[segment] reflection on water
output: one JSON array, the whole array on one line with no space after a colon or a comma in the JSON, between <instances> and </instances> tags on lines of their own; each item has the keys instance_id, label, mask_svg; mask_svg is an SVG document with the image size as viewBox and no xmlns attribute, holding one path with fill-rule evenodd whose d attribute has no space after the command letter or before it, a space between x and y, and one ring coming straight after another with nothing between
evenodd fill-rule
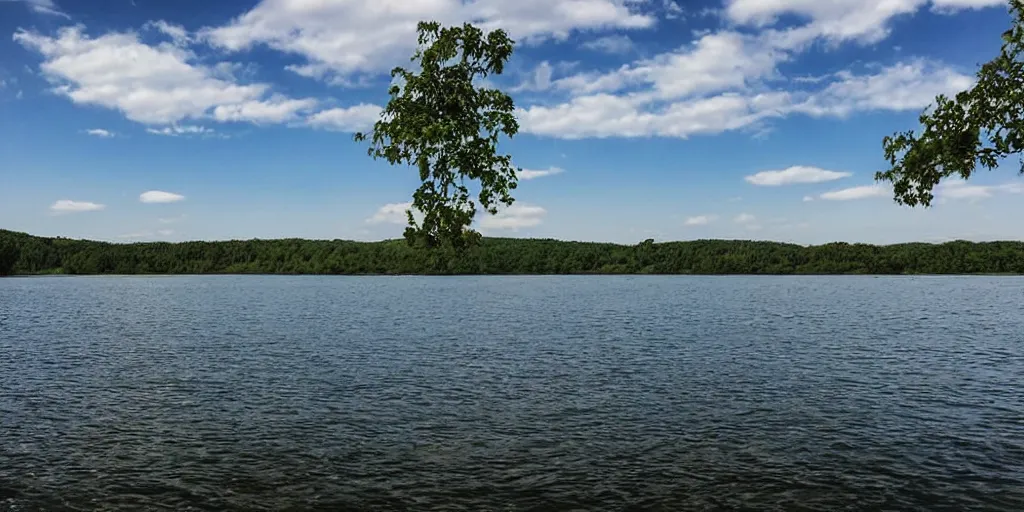
<instances>
[{"instance_id":1,"label":"reflection on water","mask_svg":"<svg viewBox=\"0 0 1024 512\"><path fill-rule=\"evenodd\" d=\"M292 510L313 509L520 510L715 510L1024 510L1024 280L1011 278L717 277L507 277L425 278L212 277L0 279L0 510Z\"/></svg>"}]
</instances>

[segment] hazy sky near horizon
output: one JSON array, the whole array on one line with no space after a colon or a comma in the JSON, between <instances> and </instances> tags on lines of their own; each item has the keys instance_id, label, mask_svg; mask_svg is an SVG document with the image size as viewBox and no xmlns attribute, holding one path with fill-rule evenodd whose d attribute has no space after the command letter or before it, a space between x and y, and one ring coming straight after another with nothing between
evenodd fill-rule
<instances>
[{"instance_id":1,"label":"hazy sky near horizon","mask_svg":"<svg viewBox=\"0 0 1024 512\"><path fill-rule=\"evenodd\" d=\"M512 93L522 133L502 146L524 170L514 207L476 223L486 235L625 242L711 238L765 239L803 243L1024 239L1024 185L1015 159L996 171L940 185L933 209L899 207L886 187L873 183L873 172L883 169L882 136L917 126L917 117L938 93L954 93L971 85L978 65L995 56L1009 20L1006 0L515 0L251 0L247 1L67 0L0 0L0 151L0 227L37 234L122 241L300 237L374 240L402 235L405 205L417 184L417 172L371 160L351 132L369 127L385 102L390 68L407 63L415 43L415 22L424 19L504 28L519 44L507 71L492 81Z\"/></svg>"}]
</instances>

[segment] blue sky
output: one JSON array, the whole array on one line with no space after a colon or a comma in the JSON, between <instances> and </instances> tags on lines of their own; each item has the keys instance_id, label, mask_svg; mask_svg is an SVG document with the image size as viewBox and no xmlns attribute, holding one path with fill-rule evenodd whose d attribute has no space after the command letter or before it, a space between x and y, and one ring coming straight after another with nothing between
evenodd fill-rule
<instances>
[{"instance_id":1,"label":"blue sky","mask_svg":"<svg viewBox=\"0 0 1024 512\"><path fill-rule=\"evenodd\" d=\"M44 235L123 241L299 237L374 240L401 236L404 206L418 182L414 171L371 160L350 133L371 125L385 100L390 68L409 62L418 19L432 19L447 24L469 21L506 30L520 43L507 71L493 82L511 92L517 104L521 133L501 147L524 169L515 206L475 224L487 235L625 242L711 238L767 239L803 243L1024 239L1024 184L1013 160L1001 170L939 185L935 207L912 209L895 205L890 190L873 182L873 173L884 168L881 137L911 127L937 93L953 93L970 85L978 65L994 56L1010 19L1002 0L515 0L264 0L260 1L64 0L0 0L0 205L0 227Z\"/></svg>"}]
</instances>

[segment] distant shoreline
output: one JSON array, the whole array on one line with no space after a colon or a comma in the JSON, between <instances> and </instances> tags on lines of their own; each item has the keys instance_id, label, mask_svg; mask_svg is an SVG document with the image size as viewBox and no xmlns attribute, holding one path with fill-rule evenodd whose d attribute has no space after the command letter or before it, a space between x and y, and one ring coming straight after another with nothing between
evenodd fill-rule
<instances>
[{"instance_id":1,"label":"distant shoreline","mask_svg":"<svg viewBox=\"0 0 1024 512\"><path fill-rule=\"evenodd\" d=\"M457 275L468 276L634 275L806 275L1001 276L1024 275L1024 242L976 242L956 241L939 244L913 243L880 246L864 244L836 243L812 246L773 242L736 240L703 240L655 243L652 239L633 245L536 239L483 238L478 245L463 252L412 248L402 240L368 242L290 239L175 243L159 242L124 244L62 238L45 238L0 229L0 273L24 276L49 275L316 275L405 276Z\"/></svg>"},{"instance_id":2,"label":"distant shoreline","mask_svg":"<svg viewBox=\"0 0 1024 512\"><path fill-rule=\"evenodd\" d=\"M430 277L447 278L470 277L724 277L850 277L873 278L888 277L1024 277L1024 273L913 273L891 274L833 273L779 273L775 274L761 273L706 273L702 274L694 273L569 273L558 274L514 273L497 274L493 273L463 274L435 274L423 273L395 274L379 273L349 274L279 273L237 273L211 272L209 273L146 273L124 274L105 273L85 274L48 273L32 274L13 274L0 277L0 279L73 278L107 277L116 278L144 277L157 278L186 277L235 277L240 276L263 277L393 277Z\"/></svg>"}]
</instances>

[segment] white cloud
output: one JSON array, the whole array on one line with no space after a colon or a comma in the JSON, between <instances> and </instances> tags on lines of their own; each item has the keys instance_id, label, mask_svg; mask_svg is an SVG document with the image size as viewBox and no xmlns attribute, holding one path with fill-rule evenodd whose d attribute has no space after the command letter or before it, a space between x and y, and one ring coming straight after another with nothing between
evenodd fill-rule
<instances>
[{"instance_id":1,"label":"white cloud","mask_svg":"<svg viewBox=\"0 0 1024 512\"><path fill-rule=\"evenodd\" d=\"M805 103L796 108L801 111L817 116L824 115L845 116L855 111L884 110L902 111L923 109L932 103L938 94L952 94L970 87L974 81L972 77L959 73L948 67L934 62L919 59L886 67L876 74L860 75L844 72L838 74L839 81L833 82L820 92L815 94Z\"/></svg>"},{"instance_id":2,"label":"white cloud","mask_svg":"<svg viewBox=\"0 0 1024 512\"><path fill-rule=\"evenodd\" d=\"M628 35L622 34L618 35L613 35L605 36L582 43L581 47L585 49L612 54L624 54L629 52L634 49L634 44L632 40Z\"/></svg>"},{"instance_id":3,"label":"white cloud","mask_svg":"<svg viewBox=\"0 0 1024 512\"><path fill-rule=\"evenodd\" d=\"M138 35L132 32L113 32L93 38L83 33L83 26L61 28L54 38L30 31L18 30L13 39L25 47L41 54L44 59L40 67L42 73L54 86L53 90L78 104L93 105L119 110L130 120L151 125L166 125L189 119L213 119L222 121L280 122L291 118L294 113L310 106L314 100L291 100L271 93L269 85L260 83L242 84L227 78L215 68L199 64L197 56L189 50L174 44L147 45L139 41ZM155 24L164 31L175 35L174 26Z\"/></svg>"},{"instance_id":4,"label":"white cloud","mask_svg":"<svg viewBox=\"0 0 1024 512\"><path fill-rule=\"evenodd\" d=\"M990 7L1005 7L1007 4L1007 0L932 0L933 10L940 12L947 13L965 9L978 9Z\"/></svg>"},{"instance_id":5,"label":"white cloud","mask_svg":"<svg viewBox=\"0 0 1024 512\"><path fill-rule=\"evenodd\" d=\"M820 37L834 44L846 41L855 41L863 43L875 43L889 36L891 21L900 16L910 15L930 3L935 10L952 11L962 9L1006 5L1006 0L833 0L826 1L810 0L725 0L724 14L729 21L737 24L761 27L773 25L784 15L794 15L807 21L804 25L779 31L775 35L781 44L794 48L800 48Z\"/></svg>"},{"instance_id":6,"label":"white cloud","mask_svg":"<svg viewBox=\"0 0 1024 512\"><path fill-rule=\"evenodd\" d=\"M146 28L152 28L171 38L176 45L182 46L190 43L192 39L188 31L182 26L170 23L163 20L147 22L144 26Z\"/></svg>"},{"instance_id":7,"label":"white cloud","mask_svg":"<svg viewBox=\"0 0 1024 512\"><path fill-rule=\"evenodd\" d=\"M686 218L684 222L684 226L702 226L707 225L716 220L718 216L712 215L699 215Z\"/></svg>"},{"instance_id":8,"label":"white cloud","mask_svg":"<svg viewBox=\"0 0 1024 512\"><path fill-rule=\"evenodd\" d=\"M147 132L151 134L169 136L194 135L207 135L215 133L214 130L203 126L191 125L171 125L159 129L153 128L147 128Z\"/></svg>"},{"instance_id":9,"label":"white cloud","mask_svg":"<svg viewBox=\"0 0 1024 512\"><path fill-rule=\"evenodd\" d=\"M144 203L169 203L183 201L185 196L178 194L169 192L154 190L144 192L140 195L139 200Z\"/></svg>"},{"instance_id":10,"label":"white cloud","mask_svg":"<svg viewBox=\"0 0 1024 512\"><path fill-rule=\"evenodd\" d=\"M756 216L748 213L741 213L735 217L734 222L738 224L748 224L752 223L756 221Z\"/></svg>"},{"instance_id":11,"label":"white cloud","mask_svg":"<svg viewBox=\"0 0 1024 512\"><path fill-rule=\"evenodd\" d=\"M684 18L685 16L683 9L681 8L675 0L662 0L662 4L665 12L665 17L668 19L673 19Z\"/></svg>"},{"instance_id":12,"label":"white cloud","mask_svg":"<svg viewBox=\"0 0 1024 512\"><path fill-rule=\"evenodd\" d=\"M998 193L1011 193L1016 194L1024 192L1024 183L1009 183L998 185L989 185L971 184L962 179L951 179L940 183L935 189L934 194L940 201L953 200L976 200L989 198Z\"/></svg>"},{"instance_id":13,"label":"white cloud","mask_svg":"<svg viewBox=\"0 0 1024 512\"><path fill-rule=\"evenodd\" d=\"M635 65L602 75L582 74L555 80L554 87L571 89L578 94L562 104L531 106L517 110L523 132L568 139L592 137L640 137L653 136L686 138L693 135L713 134L742 129L755 129L771 119L801 114L817 117L843 117L859 111L885 110L900 111L923 109L940 93L951 94L970 86L972 79L945 66L922 60L892 65L872 74L839 73L817 91L775 90L748 86L748 81L776 74L770 68L752 64L743 70L713 72L714 64L701 64L702 60L680 59L682 69L701 70L697 78L672 80L678 71L661 70L660 74L636 73L641 69L652 69ZM672 61L670 57L660 57L653 60ZM711 60L729 59L725 57L704 57ZM758 59L746 59L748 63L762 62ZM653 81L642 77L661 76ZM765 56L763 65L773 60Z\"/></svg>"},{"instance_id":14,"label":"white cloud","mask_svg":"<svg viewBox=\"0 0 1024 512\"><path fill-rule=\"evenodd\" d=\"M520 181L529 180L561 173L565 171L561 168L557 167L550 167L547 169L540 170L522 169L517 173L517 176Z\"/></svg>"},{"instance_id":15,"label":"white cloud","mask_svg":"<svg viewBox=\"0 0 1024 512\"><path fill-rule=\"evenodd\" d=\"M812 196L811 196L807 195L809 196L804 196L802 200L804 201L802 202L811 202L815 200L816 199Z\"/></svg>"},{"instance_id":16,"label":"white cloud","mask_svg":"<svg viewBox=\"0 0 1024 512\"><path fill-rule=\"evenodd\" d=\"M892 194L891 188L878 184L868 185L852 187L824 193L819 196L819 199L826 200L842 201L863 199L884 197Z\"/></svg>"},{"instance_id":17,"label":"white cloud","mask_svg":"<svg viewBox=\"0 0 1024 512\"><path fill-rule=\"evenodd\" d=\"M277 94L266 99L226 105L218 105L213 109L212 116L215 120L223 122L247 122L255 124L274 124L281 123L296 119L298 114L312 109L318 104L317 100L311 98L299 99L291 99Z\"/></svg>"},{"instance_id":18,"label":"white cloud","mask_svg":"<svg viewBox=\"0 0 1024 512\"><path fill-rule=\"evenodd\" d=\"M549 89L552 84L552 76L554 71L553 66L545 60L540 62L526 80L519 85L510 89L510 92L531 91L544 91Z\"/></svg>"},{"instance_id":19,"label":"white cloud","mask_svg":"<svg viewBox=\"0 0 1024 512\"><path fill-rule=\"evenodd\" d=\"M90 129L85 131L86 133L93 136L104 138L111 138L115 136L115 133L104 129Z\"/></svg>"},{"instance_id":20,"label":"white cloud","mask_svg":"<svg viewBox=\"0 0 1024 512\"><path fill-rule=\"evenodd\" d=\"M555 81L555 86L578 94L609 93L640 86L648 88L637 99L649 101L680 98L685 96L740 88L775 73L775 65L786 55L760 43L756 37L725 31L702 36L696 41L679 49L635 62L606 73L584 73Z\"/></svg>"},{"instance_id":21,"label":"white cloud","mask_svg":"<svg viewBox=\"0 0 1024 512\"><path fill-rule=\"evenodd\" d=\"M366 219L366 222L372 224L381 224L385 223L394 224L403 224L407 223L407 211L413 207L411 202L393 203L386 204L379 208L372 217Z\"/></svg>"},{"instance_id":22,"label":"white cloud","mask_svg":"<svg viewBox=\"0 0 1024 512\"><path fill-rule=\"evenodd\" d=\"M523 132L568 139L577 139L591 137L640 137L653 136L685 138L697 134L714 134L747 127L768 118L782 116L791 103L787 93L770 93L747 96L736 94L723 94L711 97L673 103L663 107L654 106L636 101L635 97L626 97L604 94L581 96L557 106L534 106L517 111Z\"/></svg>"},{"instance_id":23,"label":"white cloud","mask_svg":"<svg viewBox=\"0 0 1024 512\"><path fill-rule=\"evenodd\" d=\"M529 43L549 38L564 39L577 30L612 28L645 28L655 23L653 17L630 11L631 0L521 0L514 2L502 0L344 0L263 0L250 10L223 26L204 29L201 35L214 45L230 51L242 51L261 43L279 51L300 56L306 63L288 68L305 76L329 79L340 76L384 71L408 58L415 44L415 26L420 20L429 19L448 24L473 21L483 29L503 28L517 41Z\"/></svg>"},{"instance_id":24,"label":"white cloud","mask_svg":"<svg viewBox=\"0 0 1024 512\"><path fill-rule=\"evenodd\" d=\"M762 171L745 177L746 182L760 186L776 186L792 184L818 183L832 181L851 176L853 173L826 170L808 166L792 166L783 170Z\"/></svg>"},{"instance_id":25,"label":"white cloud","mask_svg":"<svg viewBox=\"0 0 1024 512\"><path fill-rule=\"evenodd\" d=\"M37 13L61 17L67 19L71 17L59 9L53 0L0 0L0 2L22 2L28 5L31 10Z\"/></svg>"},{"instance_id":26,"label":"white cloud","mask_svg":"<svg viewBox=\"0 0 1024 512\"><path fill-rule=\"evenodd\" d=\"M792 14L808 20L807 24L787 31L794 39L794 44L804 44L817 37L822 37L833 41L858 40L865 42L874 42L882 39L888 35L888 23L893 17L914 12L928 0L832 0L827 2L811 0L725 0L725 15L731 21L738 24L758 26L772 25L781 15Z\"/></svg>"},{"instance_id":27,"label":"white cloud","mask_svg":"<svg viewBox=\"0 0 1024 512\"><path fill-rule=\"evenodd\" d=\"M509 230L516 231L522 228L533 227L541 224L546 213L545 209L539 206L515 203L510 206L500 209L496 215L490 215L485 212L480 214L479 223L480 228L486 230Z\"/></svg>"},{"instance_id":28,"label":"white cloud","mask_svg":"<svg viewBox=\"0 0 1024 512\"><path fill-rule=\"evenodd\" d=\"M530 72L526 73L526 77L520 84L508 89L511 93L526 91L530 91L534 92L551 90L556 84L552 77L556 74L560 74L564 75L575 68L579 65L579 61L559 61L552 63L544 59L536 65ZM561 81L557 84L564 89L570 85ZM487 86L492 86L495 84L490 84Z\"/></svg>"},{"instance_id":29,"label":"white cloud","mask_svg":"<svg viewBox=\"0 0 1024 512\"><path fill-rule=\"evenodd\" d=\"M106 205L91 202L67 200L59 200L50 206L50 210L55 213L61 214L64 213L77 213L103 210Z\"/></svg>"},{"instance_id":30,"label":"white cloud","mask_svg":"<svg viewBox=\"0 0 1024 512\"><path fill-rule=\"evenodd\" d=\"M355 132L369 129L378 120L382 110L380 106L362 103L348 108L333 108L315 113L307 118L306 124L312 127L347 132Z\"/></svg>"},{"instance_id":31,"label":"white cloud","mask_svg":"<svg viewBox=\"0 0 1024 512\"><path fill-rule=\"evenodd\" d=\"M844 71L819 77L785 77L778 66L794 60L811 42L821 39L835 43L852 40L869 41L887 34L889 19L902 13L912 13L927 4L927 0L727 0L725 18L735 24L759 27L758 31L731 29L699 34L691 44L608 71L585 71L551 80L551 89L570 94L563 102L527 105L518 110L523 132L569 139L592 137L684 137L744 129L756 134L768 133L770 120L795 115L843 117L862 111L907 111L924 109L939 94L952 94L971 86L973 78L943 64L918 58L865 72ZM808 21L791 29L763 28L781 16L794 14ZM957 5L964 5L972 0L956 0Z\"/></svg>"}]
</instances>

